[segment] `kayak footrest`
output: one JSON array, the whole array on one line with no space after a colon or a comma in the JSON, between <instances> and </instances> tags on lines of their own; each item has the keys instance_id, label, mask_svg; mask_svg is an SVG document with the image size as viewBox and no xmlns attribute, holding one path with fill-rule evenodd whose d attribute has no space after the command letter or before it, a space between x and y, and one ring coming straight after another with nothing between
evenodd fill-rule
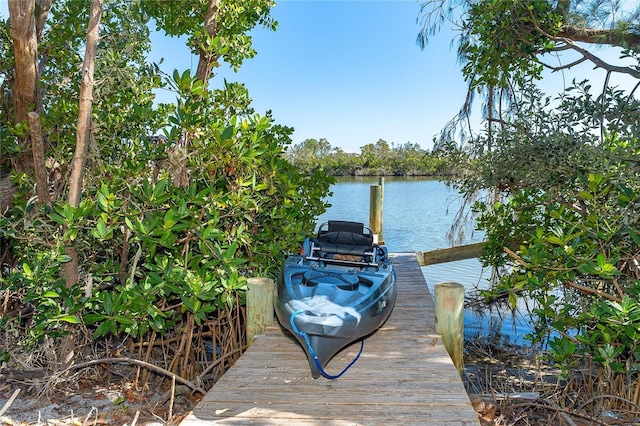
<instances>
[{"instance_id":1,"label":"kayak footrest","mask_svg":"<svg viewBox=\"0 0 640 426\"><path fill-rule=\"evenodd\" d=\"M313 240L313 250L318 251L329 254L338 254L354 256L372 256L375 254L373 246L353 245L332 243L326 242L322 242L317 240Z\"/></svg>"}]
</instances>

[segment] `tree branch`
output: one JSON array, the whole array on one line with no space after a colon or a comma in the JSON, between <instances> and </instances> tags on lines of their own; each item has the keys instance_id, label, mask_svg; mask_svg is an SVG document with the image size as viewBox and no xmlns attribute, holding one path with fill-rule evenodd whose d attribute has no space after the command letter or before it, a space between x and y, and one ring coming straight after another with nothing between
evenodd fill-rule
<instances>
[{"instance_id":1,"label":"tree branch","mask_svg":"<svg viewBox=\"0 0 640 426\"><path fill-rule=\"evenodd\" d=\"M597 67L602 68L606 70L619 73L628 74L632 76L637 79L640 79L640 70L629 67L617 66L609 64L604 61L587 50L570 41L566 41L573 49L582 54L585 58L594 63Z\"/></svg>"},{"instance_id":2,"label":"tree branch","mask_svg":"<svg viewBox=\"0 0 640 426\"><path fill-rule=\"evenodd\" d=\"M53 0L36 0L35 17L36 30L36 34L38 42L42 39L43 31L46 20L52 4Z\"/></svg>"},{"instance_id":3,"label":"tree branch","mask_svg":"<svg viewBox=\"0 0 640 426\"><path fill-rule=\"evenodd\" d=\"M540 62L544 67L549 69L553 72L556 72L562 70L571 68L587 60L585 57L583 57L571 63L565 65L557 66L553 66L544 62L540 61Z\"/></svg>"},{"instance_id":4,"label":"tree branch","mask_svg":"<svg viewBox=\"0 0 640 426\"><path fill-rule=\"evenodd\" d=\"M113 357L111 358L98 359L74 365L63 370L57 373L61 375L69 371L88 367L101 364L116 363L127 363L141 366L171 378L175 378L175 380L187 386L193 390L202 394L203 396L207 392L193 383L165 369L143 361L131 358L117 358Z\"/></svg>"},{"instance_id":5,"label":"tree branch","mask_svg":"<svg viewBox=\"0 0 640 426\"><path fill-rule=\"evenodd\" d=\"M558 413L564 413L568 415L579 417L583 419L589 420L592 424L596 424L604 426L608 426L608 423L601 421L598 419L578 411L574 411L569 409L563 408L556 406L547 405L539 403L530 402L526 403L513 404L508 407L511 409L522 408L526 408L530 407L554 411Z\"/></svg>"},{"instance_id":6,"label":"tree branch","mask_svg":"<svg viewBox=\"0 0 640 426\"><path fill-rule=\"evenodd\" d=\"M618 297L610 295L602 291L588 287L575 283L568 281L564 283L566 286L574 288L582 292L587 294L596 295L618 303L622 303L622 299Z\"/></svg>"},{"instance_id":7,"label":"tree branch","mask_svg":"<svg viewBox=\"0 0 640 426\"><path fill-rule=\"evenodd\" d=\"M565 25L559 35L560 37L570 39L577 42L582 42L592 44L607 44L627 48L627 47L634 48L640 47L640 35L629 32L623 32L604 29L589 28Z\"/></svg>"},{"instance_id":8,"label":"tree branch","mask_svg":"<svg viewBox=\"0 0 640 426\"><path fill-rule=\"evenodd\" d=\"M573 50L581 54L583 58L569 65L558 68L558 70L569 68L587 60L591 61L597 68L602 68L608 71L630 75L640 80L640 70L629 67L616 66L607 63L587 50L576 44L575 41L580 41L592 44L612 44L617 46L626 47L630 45L637 47L640 46L640 37L630 33L623 36L627 44L613 41L619 40L623 37L620 33L609 30L604 30L566 26L560 34L560 36L553 36L540 28L536 23L535 28L538 32L553 41L561 43L560 45L553 48L552 51Z\"/></svg>"},{"instance_id":9,"label":"tree branch","mask_svg":"<svg viewBox=\"0 0 640 426\"><path fill-rule=\"evenodd\" d=\"M207 367L201 374L197 376L197 382L201 382L206 374L207 374L214 368L219 365L228 358L237 354L240 354L248 348L248 346L244 345L223 355L214 362Z\"/></svg>"},{"instance_id":10,"label":"tree branch","mask_svg":"<svg viewBox=\"0 0 640 426\"><path fill-rule=\"evenodd\" d=\"M68 203L75 208L78 207L82 190L82 183L91 133L91 116L93 100L94 72L96 55L99 37L99 29L103 6L102 0L93 0L91 8L84 59L82 67L82 79L79 97L79 110L77 123L76 140L76 145L71 167L71 176L69 184L69 192Z\"/></svg>"},{"instance_id":11,"label":"tree branch","mask_svg":"<svg viewBox=\"0 0 640 426\"><path fill-rule=\"evenodd\" d=\"M553 49L558 51L571 49L579 53L583 56L583 59L571 65L572 66L580 62L587 60L593 63L596 68L601 68L608 71L624 74L628 74L637 79L640 79L640 71L631 67L619 66L613 65L606 62L590 52L576 44L571 40L565 38L555 37L550 38L555 41L563 43L565 44ZM557 69L569 68L565 66Z\"/></svg>"}]
</instances>

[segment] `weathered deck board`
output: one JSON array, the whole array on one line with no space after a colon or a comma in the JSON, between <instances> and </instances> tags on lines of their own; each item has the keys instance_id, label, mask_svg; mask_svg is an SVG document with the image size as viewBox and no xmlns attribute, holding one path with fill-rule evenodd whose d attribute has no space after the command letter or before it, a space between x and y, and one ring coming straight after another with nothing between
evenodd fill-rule
<instances>
[{"instance_id":1,"label":"weathered deck board","mask_svg":"<svg viewBox=\"0 0 640 426\"><path fill-rule=\"evenodd\" d=\"M385 325L365 340L364 352L354 366L338 380L312 379L306 357L298 342L276 324L257 337L251 347L216 384L180 425L187 426L210 424L264 425L418 425L475 426L479 424L459 376L438 335L434 331L434 305L415 256L411 254L392 254L398 277L398 296L395 308ZM336 374L348 364L358 352L361 344L357 343L340 352L325 369L331 374Z\"/></svg>"}]
</instances>

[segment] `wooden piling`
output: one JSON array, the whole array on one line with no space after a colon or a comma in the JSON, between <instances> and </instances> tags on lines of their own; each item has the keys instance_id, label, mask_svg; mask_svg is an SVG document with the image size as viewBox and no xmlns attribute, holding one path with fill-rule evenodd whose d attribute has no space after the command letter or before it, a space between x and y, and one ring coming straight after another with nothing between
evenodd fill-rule
<instances>
[{"instance_id":1,"label":"wooden piling","mask_svg":"<svg viewBox=\"0 0 640 426\"><path fill-rule=\"evenodd\" d=\"M463 339L464 317L464 285L452 282L442 282L436 284L434 288L435 312L435 331L441 335L444 345L452 359L460 375L462 373L463 363Z\"/></svg>"},{"instance_id":2,"label":"wooden piling","mask_svg":"<svg viewBox=\"0 0 640 426\"><path fill-rule=\"evenodd\" d=\"M381 245L382 243L382 218L383 196L383 189L381 185L370 185L370 208L369 225L373 233L378 235L378 240Z\"/></svg>"},{"instance_id":3,"label":"wooden piling","mask_svg":"<svg viewBox=\"0 0 640 426\"><path fill-rule=\"evenodd\" d=\"M254 336L262 333L266 326L272 326L274 319L274 307L273 307L275 291L275 286L272 279L259 277L255 277L247 279L247 296L246 300L247 318L247 345L250 346L253 340Z\"/></svg>"}]
</instances>

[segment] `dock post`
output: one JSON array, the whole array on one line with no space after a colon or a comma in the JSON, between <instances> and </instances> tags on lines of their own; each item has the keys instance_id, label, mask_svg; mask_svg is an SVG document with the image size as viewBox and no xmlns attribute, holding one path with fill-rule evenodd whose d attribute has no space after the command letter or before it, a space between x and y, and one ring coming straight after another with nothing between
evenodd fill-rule
<instances>
[{"instance_id":1,"label":"dock post","mask_svg":"<svg viewBox=\"0 0 640 426\"><path fill-rule=\"evenodd\" d=\"M463 367L463 338L464 316L464 285L452 282L442 282L436 284L434 288L435 310L435 331L441 335L444 345L452 359L455 366L461 375Z\"/></svg>"},{"instance_id":2,"label":"dock post","mask_svg":"<svg viewBox=\"0 0 640 426\"><path fill-rule=\"evenodd\" d=\"M378 235L379 243L383 244L382 231L382 219L383 197L384 191L383 187L384 179L382 177L378 179L380 184L370 186L370 208L369 225L373 233Z\"/></svg>"},{"instance_id":3,"label":"dock post","mask_svg":"<svg viewBox=\"0 0 640 426\"><path fill-rule=\"evenodd\" d=\"M254 277L247 280L247 295L246 300L247 322L247 346L251 346L254 336L262 333L266 326L272 325L274 320L274 306L273 308L275 288L273 280L268 278L258 277Z\"/></svg>"}]
</instances>

